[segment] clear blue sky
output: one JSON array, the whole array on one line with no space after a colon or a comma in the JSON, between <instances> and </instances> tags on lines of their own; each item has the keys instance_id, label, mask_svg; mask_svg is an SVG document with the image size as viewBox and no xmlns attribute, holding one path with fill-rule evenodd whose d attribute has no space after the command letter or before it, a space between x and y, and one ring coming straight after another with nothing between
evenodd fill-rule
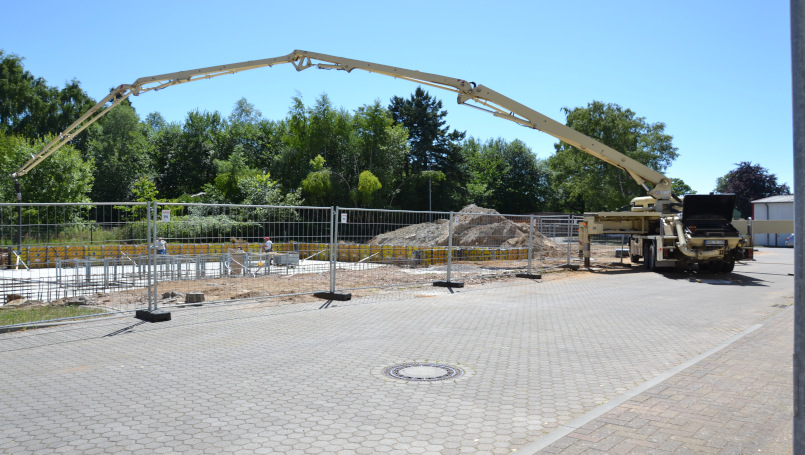
<instances>
[{"instance_id":1,"label":"clear blue sky","mask_svg":"<svg viewBox=\"0 0 805 455\"><path fill-rule=\"evenodd\" d=\"M375 62L475 81L504 94L560 122L566 121L560 108L583 106L594 100L619 104L652 122L664 122L680 155L665 175L682 179L700 194L714 190L715 181L743 160L762 165L793 189L789 1L779 0L761 2L744 0L655 2L651 1L417 1L395 2L363 1L201 1L147 2L53 1L27 2L6 0L2 5L1 50L24 57L25 69L59 87L75 77L94 99L102 99L111 87L150 75L283 55L298 49ZM293 96L300 94L308 106L325 92L336 106L350 110L378 99L386 106L393 95L409 96L417 85L379 75L314 70L297 73L290 65L281 66L177 86L131 98L141 117L157 110L170 121L182 121L190 110L218 111L228 116L237 100L244 97L270 119L285 118ZM500 137L524 141L540 159L552 155L555 138L456 104L453 94L433 88L429 92L443 100L450 126L481 139Z\"/></svg>"}]
</instances>

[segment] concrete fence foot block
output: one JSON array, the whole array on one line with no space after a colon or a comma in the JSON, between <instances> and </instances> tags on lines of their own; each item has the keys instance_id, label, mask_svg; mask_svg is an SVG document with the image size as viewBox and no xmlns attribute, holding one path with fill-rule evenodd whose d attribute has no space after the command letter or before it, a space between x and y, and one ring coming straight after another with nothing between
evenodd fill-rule
<instances>
[{"instance_id":1,"label":"concrete fence foot block","mask_svg":"<svg viewBox=\"0 0 805 455\"><path fill-rule=\"evenodd\" d=\"M519 278L536 279L541 279L541 274L520 273L519 273L515 275L515 276Z\"/></svg>"},{"instance_id":2,"label":"concrete fence foot block","mask_svg":"<svg viewBox=\"0 0 805 455\"><path fill-rule=\"evenodd\" d=\"M187 293L185 297L185 303L197 303L204 302L205 298L205 297L204 293L198 292L190 292L192 293Z\"/></svg>"},{"instance_id":3,"label":"concrete fence foot block","mask_svg":"<svg viewBox=\"0 0 805 455\"><path fill-rule=\"evenodd\" d=\"M323 292L317 292L312 295L318 298L329 300L346 301L351 300L351 293Z\"/></svg>"},{"instance_id":4,"label":"concrete fence foot block","mask_svg":"<svg viewBox=\"0 0 805 455\"><path fill-rule=\"evenodd\" d=\"M158 310L153 311L145 310L137 310L135 314L135 318L145 321L150 322L162 322L171 320L171 313L166 311Z\"/></svg>"},{"instance_id":5,"label":"concrete fence foot block","mask_svg":"<svg viewBox=\"0 0 805 455\"><path fill-rule=\"evenodd\" d=\"M464 283L463 282L453 281L435 281L434 283L433 281L433 286L440 287L458 288L462 288L464 287Z\"/></svg>"}]
</instances>

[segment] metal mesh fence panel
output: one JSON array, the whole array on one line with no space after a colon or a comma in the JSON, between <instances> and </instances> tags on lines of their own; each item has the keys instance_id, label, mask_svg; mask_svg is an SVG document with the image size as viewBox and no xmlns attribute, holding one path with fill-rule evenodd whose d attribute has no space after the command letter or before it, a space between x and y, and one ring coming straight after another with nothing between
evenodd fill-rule
<instances>
[{"instance_id":1,"label":"metal mesh fence panel","mask_svg":"<svg viewBox=\"0 0 805 455\"><path fill-rule=\"evenodd\" d=\"M192 204L159 204L157 209L156 236L166 242L165 254L156 254L154 269L157 286L156 296L160 308L195 303L195 298L188 299L188 294L203 295L203 301L210 302L309 294L329 288L330 260L331 208Z\"/></svg>"},{"instance_id":2,"label":"metal mesh fence panel","mask_svg":"<svg viewBox=\"0 0 805 455\"><path fill-rule=\"evenodd\" d=\"M446 212L422 212L339 208L336 218L337 226L337 258L338 262L336 282L339 289L344 290L431 282L445 279L444 261L447 248L447 230L450 214Z\"/></svg>"},{"instance_id":3,"label":"metal mesh fence panel","mask_svg":"<svg viewBox=\"0 0 805 455\"><path fill-rule=\"evenodd\" d=\"M146 221L146 204L127 203L123 204L0 204L0 299L4 305L0 317L0 325L11 325L24 321L43 319L60 319L133 310L148 303L142 288L146 283L146 251L145 238L130 228Z\"/></svg>"},{"instance_id":4,"label":"metal mesh fence panel","mask_svg":"<svg viewBox=\"0 0 805 455\"><path fill-rule=\"evenodd\" d=\"M475 279L517 274L532 277L547 268L580 264L579 216L504 215L473 206L460 212L426 212L339 208L174 203L134 204L0 204L0 272L2 308L0 326L17 324L16 320L55 319L98 313L159 309L213 302L260 300L281 296L292 301L311 299L314 293L425 284L457 284ZM598 235L592 239L593 261L612 261L623 255L624 239ZM73 308L74 312L47 313L55 308L62 310Z\"/></svg>"},{"instance_id":5,"label":"metal mesh fence panel","mask_svg":"<svg viewBox=\"0 0 805 455\"><path fill-rule=\"evenodd\" d=\"M578 257L578 253L580 249L578 234L578 223L581 219L581 217L570 215L550 215L538 217L537 226L540 234L544 240L544 247L542 253L541 260L547 268L577 265Z\"/></svg>"}]
</instances>

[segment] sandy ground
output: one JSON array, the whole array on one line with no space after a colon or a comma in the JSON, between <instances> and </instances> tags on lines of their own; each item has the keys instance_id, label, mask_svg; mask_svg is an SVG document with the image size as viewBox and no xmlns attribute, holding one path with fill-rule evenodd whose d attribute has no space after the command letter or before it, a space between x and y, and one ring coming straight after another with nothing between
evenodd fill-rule
<instances>
[{"instance_id":1,"label":"sandy ground","mask_svg":"<svg viewBox=\"0 0 805 455\"><path fill-rule=\"evenodd\" d=\"M204 293L204 302L270 298L266 303L273 305L318 300L312 294L319 291L330 291L330 273L312 273L291 275L274 275L251 277L231 277L200 280L190 280L159 282L156 290L160 297L159 306L184 305L187 293ZM445 266L414 269L389 265L365 270L336 270L337 292L349 292L354 298L391 292L398 292L400 287L446 279ZM516 279L512 276L525 270L514 269L511 261L490 261L481 266L476 263L454 263L451 273L451 281L461 281L467 287L495 280ZM147 295L145 290L140 289L88 296L85 304L111 308L141 307L147 304ZM575 273L566 269L552 269L543 273L543 280L563 279Z\"/></svg>"}]
</instances>

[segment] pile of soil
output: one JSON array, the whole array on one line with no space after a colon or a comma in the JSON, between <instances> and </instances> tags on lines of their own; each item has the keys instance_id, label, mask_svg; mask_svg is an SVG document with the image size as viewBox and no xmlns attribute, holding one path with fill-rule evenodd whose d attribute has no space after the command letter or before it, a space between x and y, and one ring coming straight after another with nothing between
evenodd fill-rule
<instances>
[{"instance_id":1,"label":"pile of soil","mask_svg":"<svg viewBox=\"0 0 805 455\"><path fill-rule=\"evenodd\" d=\"M464 247L520 248L529 246L529 227L527 223L516 223L505 217L493 209L482 208L473 204L465 207L454 216L453 237L453 247ZM428 222L409 226L378 235L367 243L377 245L412 246L424 247L448 245L449 228L447 220L442 219L432 223ZM542 249L547 256L553 251L559 251L556 244L535 230L533 234L534 249Z\"/></svg>"}]
</instances>

